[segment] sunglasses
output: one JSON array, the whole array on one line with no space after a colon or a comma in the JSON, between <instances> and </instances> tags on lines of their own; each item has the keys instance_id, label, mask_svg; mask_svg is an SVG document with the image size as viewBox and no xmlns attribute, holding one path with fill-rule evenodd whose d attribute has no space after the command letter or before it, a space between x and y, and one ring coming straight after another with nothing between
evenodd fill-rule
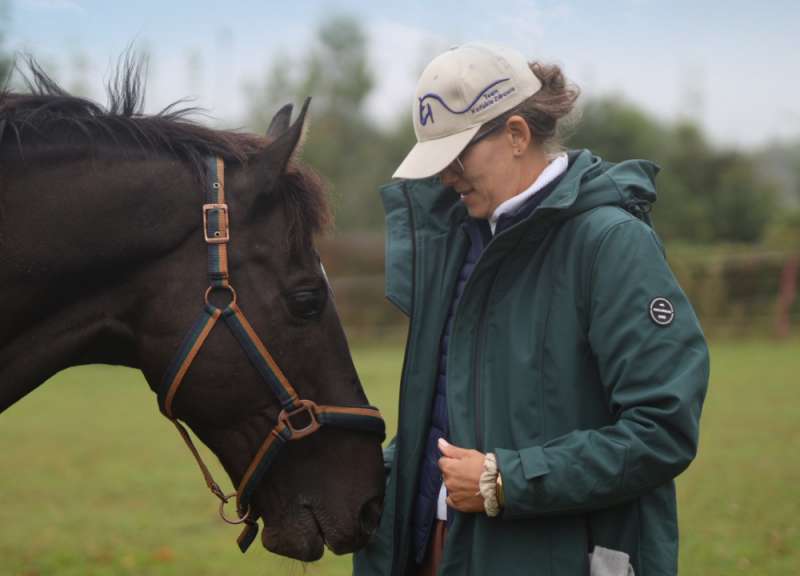
<instances>
[{"instance_id":1,"label":"sunglasses","mask_svg":"<svg viewBox=\"0 0 800 576\"><path fill-rule=\"evenodd\" d=\"M490 126L483 126L462 150L456 158L444 170L450 169L460 175L464 175L465 169L463 163L462 158L470 148L505 126L504 122Z\"/></svg>"}]
</instances>

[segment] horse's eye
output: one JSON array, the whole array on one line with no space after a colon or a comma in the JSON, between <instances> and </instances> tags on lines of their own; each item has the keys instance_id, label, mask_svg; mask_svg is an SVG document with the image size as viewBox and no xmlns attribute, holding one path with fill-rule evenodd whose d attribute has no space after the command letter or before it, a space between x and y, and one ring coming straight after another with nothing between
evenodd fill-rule
<instances>
[{"instance_id":1,"label":"horse's eye","mask_svg":"<svg viewBox=\"0 0 800 576\"><path fill-rule=\"evenodd\" d=\"M290 311L295 317L306 319L311 319L319 316L323 312L327 297L327 292L322 289L303 289L287 294L287 303Z\"/></svg>"}]
</instances>

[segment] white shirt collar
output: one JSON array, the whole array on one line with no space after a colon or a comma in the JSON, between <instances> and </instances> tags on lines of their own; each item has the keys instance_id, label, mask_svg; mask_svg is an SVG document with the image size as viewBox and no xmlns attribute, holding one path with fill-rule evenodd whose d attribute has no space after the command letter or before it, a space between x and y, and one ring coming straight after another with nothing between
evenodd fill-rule
<instances>
[{"instance_id":1,"label":"white shirt collar","mask_svg":"<svg viewBox=\"0 0 800 576\"><path fill-rule=\"evenodd\" d=\"M493 236L499 217L504 214L510 214L517 210L526 200L542 189L566 171L568 167L568 159L566 153L560 153L552 159L546 167L529 187L520 193L510 198L499 205L489 219L489 223Z\"/></svg>"}]
</instances>

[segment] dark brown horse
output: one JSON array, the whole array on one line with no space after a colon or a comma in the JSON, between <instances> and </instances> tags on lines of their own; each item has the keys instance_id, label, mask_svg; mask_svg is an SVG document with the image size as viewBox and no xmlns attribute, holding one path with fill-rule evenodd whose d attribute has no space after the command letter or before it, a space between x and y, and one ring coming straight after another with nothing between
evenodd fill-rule
<instances>
[{"instance_id":1,"label":"dark brown horse","mask_svg":"<svg viewBox=\"0 0 800 576\"><path fill-rule=\"evenodd\" d=\"M238 296L237 303L299 396L320 405L355 406L366 404L312 239L328 222L328 206L319 180L294 158L303 130L305 108L290 127L291 107L276 115L267 138L205 128L186 119L187 109L168 108L155 116L142 116L140 84L135 66L125 66L111 89L109 110L67 94L32 65L28 93L0 93L0 299L4 304L0 332L0 413L64 367L90 363L106 363L140 368L153 391L160 391L164 374L202 307L208 284L202 208L209 183L208 158L224 160L230 239L227 245L230 280ZM271 551L303 560L319 559L325 544L338 554L362 547L379 522L384 483L379 437L363 431L324 426L318 433L287 443L253 489L249 519L263 518L262 543ZM172 409L217 456L237 486L276 425L281 407L231 331L219 324L200 349L172 402Z\"/></svg>"}]
</instances>

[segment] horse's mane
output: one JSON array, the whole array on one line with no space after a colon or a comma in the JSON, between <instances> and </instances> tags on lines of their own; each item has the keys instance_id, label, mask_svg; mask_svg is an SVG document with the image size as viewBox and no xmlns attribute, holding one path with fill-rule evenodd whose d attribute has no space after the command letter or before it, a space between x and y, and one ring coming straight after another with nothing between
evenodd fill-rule
<instances>
[{"instance_id":1,"label":"horse's mane","mask_svg":"<svg viewBox=\"0 0 800 576\"><path fill-rule=\"evenodd\" d=\"M163 152L186 162L200 182L205 182L205 159L209 156L218 156L237 163L245 163L250 156L264 149L269 143L268 138L249 133L207 128L190 119L190 115L202 112L197 107L185 106L186 100L175 101L156 114L144 115L144 86L141 61L126 55L107 84L108 104L106 108L88 99L71 95L54 81L32 58L27 58L25 70L17 67L28 89L27 93L15 92L7 88L0 89L0 145L11 139L22 154L28 146L44 143L52 144L60 138L64 143L74 145L76 136L83 138L88 146L133 146L143 151ZM324 228L330 219L326 196L320 179L307 167L292 162L286 173L285 196L292 215L294 233L305 237Z\"/></svg>"}]
</instances>

